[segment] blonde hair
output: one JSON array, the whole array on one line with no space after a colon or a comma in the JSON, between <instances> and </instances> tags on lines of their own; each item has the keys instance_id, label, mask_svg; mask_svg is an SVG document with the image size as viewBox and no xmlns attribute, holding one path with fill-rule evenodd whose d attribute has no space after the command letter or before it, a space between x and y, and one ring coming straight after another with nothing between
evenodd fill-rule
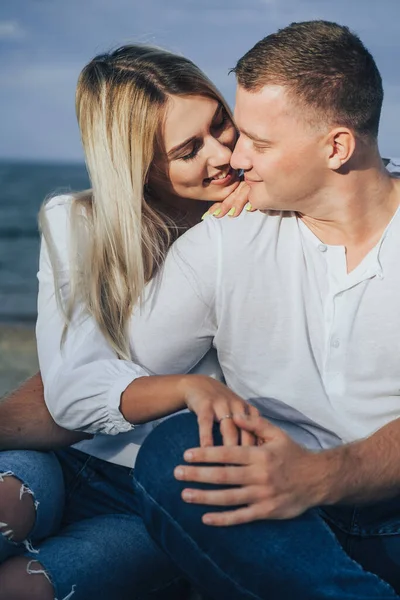
<instances>
[{"instance_id":1,"label":"blonde hair","mask_svg":"<svg viewBox=\"0 0 400 600\"><path fill-rule=\"evenodd\" d=\"M221 103L230 114L229 108L217 89L201 70L188 59L157 48L139 45L129 45L96 57L81 72L77 85L76 110L92 189L74 195L71 208L70 235L71 244L70 263L70 294L68 302L62 306L66 320L64 337L79 300L88 314L92 315L119 358L130 360L128 325L135 303L142 300L145 285L154 275L162 263L169 247L178 234L176 223L163 212L162 204L148 194L146 183L157 150L163 147L161 132L166 104L170 95L200 95L212 98ZM46 226L45 211L42 207L40 218L41 228L54 265L56 247Z\"/></svg>"}]
</instances>

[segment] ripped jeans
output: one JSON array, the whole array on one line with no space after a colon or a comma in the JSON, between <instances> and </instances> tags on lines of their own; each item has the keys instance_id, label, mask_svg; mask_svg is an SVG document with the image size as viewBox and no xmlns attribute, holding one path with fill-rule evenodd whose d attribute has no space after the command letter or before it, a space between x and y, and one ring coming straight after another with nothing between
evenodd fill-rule
<instances>
[{"instance_id":1,"label":"ripped jeans","mask_svg":"<svg viewBox=\"0 0 400 600\"><path fill-rule=\"evenodd\" d=\"M0 563L15 555L22 555L29 558L27 572L31 574L43 573L54 586L54 600L87 600L91 598L98 600L137 600L176 599L182 597L187 584L182 581L179 571L150 538L138 513L137 499L132 482L132 469L106 462L72 448L54 452L18 451L0 451L0 494L2 483L7 476L15 476L21 483L19 498L28 493L32 495L36 512L35 522L29 538L19 543L13 541L13 531L7 523L0 522Z\"/></svg>"}]
</instances>

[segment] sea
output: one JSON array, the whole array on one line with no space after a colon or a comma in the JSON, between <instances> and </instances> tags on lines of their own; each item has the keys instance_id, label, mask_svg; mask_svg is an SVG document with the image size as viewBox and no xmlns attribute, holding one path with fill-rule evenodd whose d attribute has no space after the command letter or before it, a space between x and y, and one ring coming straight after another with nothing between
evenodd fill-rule
<instances>
[{"instance_id":1,"label":"sea","mask_svg":"<svg viewBox=\"0 0 400 600\"><path fill-rule=\"evenodd\" d=\"M90 186L85 164L70 164L0 161L0 322L33 325L36 319L37 301L37 277L40 238L38 230L37 217L41 204L51 195L86 189ZM392 159L390 163L386 158L387 168L400 176L400 159Z\"/></svg>"},{"instance_id":2,"label":"sea","mask_svg":"<svg viewBox=\"0 0 400 600\"><path fill-rule=\"evenodd\" d=\"M50 195L86 189L90 186L85 164L70 164L0 161L0 322L14 323L31 325L35 322L37 311L37 276L40 239L38 229L37 217L41 205Z\"/></svg>"}]
</instances>

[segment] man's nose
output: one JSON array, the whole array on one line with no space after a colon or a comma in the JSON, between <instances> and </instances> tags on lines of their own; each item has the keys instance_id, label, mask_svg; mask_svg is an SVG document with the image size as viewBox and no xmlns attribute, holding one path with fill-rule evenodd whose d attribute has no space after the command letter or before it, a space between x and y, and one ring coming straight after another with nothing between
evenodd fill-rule
<instances>
[{"instance_id":1,"label":"man's nose","mask_svg":"<svg viewBox=\"0 0 400 600\"><path fill-rule=\"evenodd\" d=\"M232 154L230 163L232 167L237 170L241 169L247 171L252 168L252 162L249 157L248 152L246 152L245 144L243 138L239 135L236 145Z\"/></svg>"}]
</instances>

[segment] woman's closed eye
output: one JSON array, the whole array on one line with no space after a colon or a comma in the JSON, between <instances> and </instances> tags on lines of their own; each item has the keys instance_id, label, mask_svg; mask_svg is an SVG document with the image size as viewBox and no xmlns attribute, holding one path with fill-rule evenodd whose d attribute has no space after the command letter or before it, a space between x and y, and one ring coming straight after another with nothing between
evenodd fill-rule
<instances>
[{"instance_id":1,"label":"woman's closed eye","mask_svg":"<svg viewBox=\"0 0 400 600\"><path fill-rule=\"evenodd\" d=\"M185 155L180 157L182 160L187 161L194 159L198 154L199 151L202 146L202 143L198 142L194 143L191 152Z\"/></svg>"},{"instance_id":2,"label":"woman's closed eye","mask_svg":"<svg viewBox=\"0 0 400 600\"><path fill-rule=\"evenodd\" d=\"M220 114L216 120L212 125L212 129L216 131L220 131L224 129L227 125L231 123L231 121L226 111L222 110Z\"/></svg>"}]
</instances>

